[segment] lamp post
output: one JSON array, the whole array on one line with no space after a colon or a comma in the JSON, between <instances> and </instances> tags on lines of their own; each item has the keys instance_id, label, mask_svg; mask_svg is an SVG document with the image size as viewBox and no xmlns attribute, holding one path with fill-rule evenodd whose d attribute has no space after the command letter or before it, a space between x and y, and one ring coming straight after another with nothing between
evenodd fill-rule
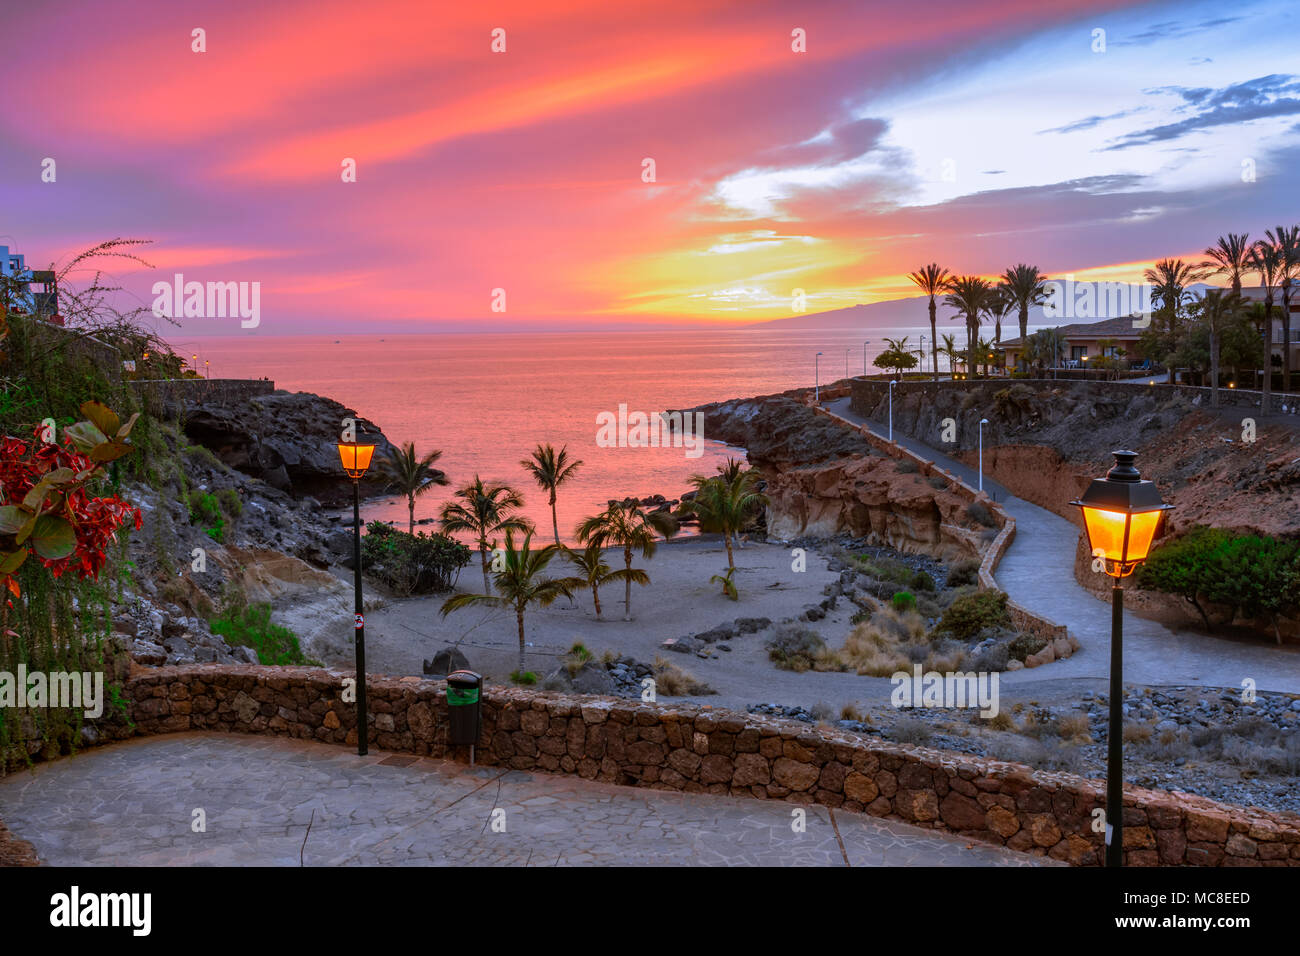
<instances>
[{"instance_id":1,"label":"lamp post","mask_svg":"<svg viewBox=\"0 0 1300 956\"><path fill-rule=\"evenodd\" d=\"M864 340L863 345L863 367L864 371L863 374L865 377L868 373L867 358L867 345L870 344L870 340Z\"/></svg>"},{"instance_id":2,"label":"lamp post","mask_svg":"<svg viewBox=\"0 0 1300 956\"><path fill-rule=\"evenodd\" d=\"M210 364L209 360L205 360L205 377L210 380Z\"/></svg>"},{"instance_id":3,"label":"lamp post","mask_svg":"<svg viewBox=\"0 0 1300 956\"><path fill-rule=\"evenodd\" d=\"M815 360L815 404L820 404L819 391L819 358L823 353L819 351L816 353Z\"/></svg>"},{"instance_id":4,"label":"lamp post","mask_svg":"<svg viewBox=\"0 0 1300 956\"><path fill-rule=\"evenodd\" d=\"M850 349L846 348L845 355L845 378L847 379L849 376L849 363Z\"/></svg>"},{"instance_id":5,"label":"lamp post","mask_svg":"<svg viewBox=\"0 0 1300 956\"><path fill-rule=\"evenodd\" d=\"M979 471L978 490L982 492L983 488L982 482L983 478L983 462L982 439L982 434L983 426L989 423L986 418L982 418L979 423Z\"/></svg>"},{"instance_id":6,"label":"lamp post","mask_svg":"<svg viewBox=\"0 0 1300 956\"><path fill-rule=\"evenodd\" d=\"M1123 866L1122 689L1122 633L1123 589L1120 582L1145 561L1164 513L1173 506L1164 503L1153 481L1142 479L1134 464L1136 452L1120 450L1113 452L1115 463L1104 479L1094 479L1082 497L1070 503L1081 507L1090 553L1103 559L1105 572L1112 577L1112 625L1107 769L1106 842L1105 863L1107 867Z\"/></svg>"},{"instance_id":7,"label":"lamp post","mask_svg":"<svg viewBox=\"0 0 1300 956\"><path fill-rule=\"evenodd\" d=\"M926 337L922 334L920 337L920 346L919 350L920 360L920 371L923 376L925 371L924 367L925 357L925 345Z\"/></svg>"},{"instance_id":8,"label":"lamp post","mask_svg":"<svg viewBox=\"0 0 1300 956\"><path fill-rule=\"evenodd\" d=\"M892 434L892 391L897 382L891 379L889 383L888 393L889 397L889 429L888 434L890 443L893 441Z\"/></svg>"},{"instance_id":9,"label":"lamp post","mask_svg":"<svg viewBox=\"0 0 1300 956\"><path fill-rule=\"evenodd\" d=\"M355 643L358 755L363 756L367 754L368 744L368 718L366 690L364 627L362 588L362 568L360 550L359 483L370 465L375 445L353 441L337 443L338 450L343 468L354 484L354 539Z\"/></svg>"}]
</instances>

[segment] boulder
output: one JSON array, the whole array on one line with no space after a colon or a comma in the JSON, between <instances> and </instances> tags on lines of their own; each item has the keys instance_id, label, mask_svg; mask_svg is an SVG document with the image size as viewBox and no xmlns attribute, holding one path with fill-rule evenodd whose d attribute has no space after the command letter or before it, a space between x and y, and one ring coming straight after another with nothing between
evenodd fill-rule
<instances>
[{"instance_id":1,"label":"boulder","mask_svg":"<svg viewBox=\"0 0 1300 956\"><path fill-rule=\"evenodd\" d=\"M469 663L467 658L458 648L448 645L437 652L431 661L427 660L423 662L423 671L425 675L431 675L444 676L456 670L469 669Z\"/></svg>"}]
</instances>

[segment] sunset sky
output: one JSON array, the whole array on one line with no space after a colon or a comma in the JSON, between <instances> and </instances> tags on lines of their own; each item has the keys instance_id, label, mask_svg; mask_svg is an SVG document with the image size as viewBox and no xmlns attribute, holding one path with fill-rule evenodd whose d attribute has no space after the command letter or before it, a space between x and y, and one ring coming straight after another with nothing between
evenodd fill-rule
<instances>
[{"instance_id":1,"label":"sunset sky","mask_svg":"<svg viewBox=\"0 0 1300 956\"><path fill-rule=\"evenodd\" d=\"M108 237L148 238L153 271L115 268L128 303L150 304L155 280L260 281L263 334L491 327L521 319L542 328L690 319L737 322L789 315L792 289L804 288L813 312L913 294L904 274L933 259L958 272L994 273L1023 260L1049 273L1138 280L1143 264L1166 255L1193 256L1225 231L1251 232L1300 219L1300 51L1290 2L1083 3L1067 0L787 3L669 0L637 6L592 0L510 3L221 2L27 3L6 15L6 95L0 107L0 240L41 268ZM237 320L189 320L186 333L239 333ZM493 289L506 290L506 314L491 312ZM356 159L357 182L342 182L343 159ZM492 29L505 29L506 52L492 52ZM206 52L191 51L193 29L206 30ZM56 182L40 181L45 158L56 160ZM792 51L792 30L805 30L807 53ZM643 159L654 159L656 182L642 182Z\"/></svg>"}]
</instances>

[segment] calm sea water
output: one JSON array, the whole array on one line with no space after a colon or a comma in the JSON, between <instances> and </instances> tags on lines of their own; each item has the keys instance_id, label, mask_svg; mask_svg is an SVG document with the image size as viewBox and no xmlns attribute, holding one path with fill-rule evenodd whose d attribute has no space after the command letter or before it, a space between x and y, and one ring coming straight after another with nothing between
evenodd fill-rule
<instances>
[{"instance_id":1,"label":"calm sea water","mask_svg":"<svg viewBox=\"0 0 1300 956\"><path fill-rule=\"evenodd\" d=\"M524 491L527 513L543 531L552 526L546 498L519 465L539 441L568 446L569 454L585 463L571 482L561 487L558 503L561 537L568 541L579 519L603 509L608 499L657 494L677 498L693 473L711 474L735 449L706 439L703 456L691 459L679 448L603 448L596 445L596 417L601 411L617 412L620 403L646 413L812 385L816 373L824 384L863 371L863 340L868 337L867 363L881 350L885 334L918 343L924 328L867 331L681 330L650 332L403 335L326 337L311 336L211 338L176 344L179 351L199 353L199 368L207 360L212 377L268 377L280 388L319 393L341 402L377 424L393 442L415 441L418 450L442 449L440 465L453 483L417 499L416 518L434 516L455 487L479 473L486 480L508 482ZM406 499L376 499L363 506L365 519L406 521Z\"/></svg>"}]
</instances>

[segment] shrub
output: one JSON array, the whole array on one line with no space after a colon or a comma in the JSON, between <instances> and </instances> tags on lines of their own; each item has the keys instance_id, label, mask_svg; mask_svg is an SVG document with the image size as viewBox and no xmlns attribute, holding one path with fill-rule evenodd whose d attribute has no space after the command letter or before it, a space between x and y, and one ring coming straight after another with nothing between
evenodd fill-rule
<instances>
[{"instance_id":1,"label":"shrub","mask_svg":"<svg viewBox=\"0 0 1300 956\"><path fill-rule=\"evenodd\" d=\"M653 669L656 692L668 696L701 696L715 694L715 690L682 670L672 663L660 657L656 657Z\"/></svg>"},{"instance_id":2,"label":"shrub","mask_svg":"<svg viewBox=\"0 0 1300 956\"><path fill-rule=\"evenodd\" d=\"M236 490L232 488L226 488L217 492L217 498L222 512L233 521L241 516L243 507L242 502Z\"/></svg>"},{"instance_id":3,"label":"shrub","mask_svg":"<svg viewBox=\"0 0 1300 956\"><path fill-rule=\"evenodd\" d=\"M940 475L933 475L927 479L930 486L937 490L942 490L948 488L948 480Z\"/></svg>"},{"instance_id":4,"label":"shrub","mask_svg":"<svg viewBox=\"0 0 1300 956\"><path fill-rule=\"evenodd\" d=\"M978 584L978 571L981 563L976 559L965 559L952 565L948 572L946 586L950 588Z\"/></svg>"},{"instance_id":5,"label":"shrub","mask_svg":"<svg viewBox=\"0 0 1300 956\"><path fill-rule=\"evenodd\" d=\"M909 583L909 587L914 591L923 591L932 592L936 590L936 584L932 576L927 572L923 570L918 570L912 577Z\"/></svg>"},{"instance_id":6,"label":"shrub","mask_svg":"<svg viewBox=\"0 0 1300 956\"><path fill-rule=\"evenodd\" d=\"M919 467L916 462L908 458L898 459L896 469L898 473L909 474L914 474L919 472Z\"/></svg>"},{"instance_id":7,"label":"shrub","mask_svg":"<svg viewBox=\"0 0 1300 956\"><path fill-rule=\"evenodd\" d=\"M1278 615L1300 603L1300 542L1257 535L1237 535L1221 529L1198 526L1187 533L1155 549L1136 575L1137 586L1180 595L1195 607L1208 629L1210 622L1202 600L1229 605L1234 619L1237 615L1269 622L1279 644L1281 639L1277 624Z\"/></svg>"},{"instance_id":8,"label":"shrub","mask_svg":"<svg viewBox=\"0 0 1300 956\"><path fill-rule=\"evenodd\" d=\"M535 672L514 670L510 673L509 678L513 684L529 686L536 684L539 678Z\"/></svg>"},{"instance_id":9,"label":"shrub","mask_svg":"<svg viewBox=\"0 0 1300 956\"><path fill-rule=\"evenodd\" d=\"M202 465L217 472L230 470L210 449L201 445L192 445L184 448L183 455L191 465Z\"/></svg>"},{"instance_id":10,"label":"shrub","mask_svg":"<svg viewBox=\"0 0 1300 956\"><path fill-rule=\"evenodd\" d=\"M927 721L913 717L905 717L897 721L889 735L895 740L902 743L921 745L930 740L934 732L933 728Z\"/></svg>"},{"instance_id":11,"label":"shrub","mask_svg":"<svg viewBox=\"0 0 1300 956\"><path fill-rule=\"evenodd\" d=\"M458 571L469 563L472 556L468 547L441 534L407 533L382 522L372 522L367 525L367 534L362 538L361 552L363 569L404 595L452 590Z\"/></svg>"},{"instance_id":12,"label":"shrub","mask_svg":"<svg viewBox=\"0 0 1300 956\"><path fill-rule=\"evenodd\" d=\"M191 524L205 525L204 532L219 544L224 541L225 520L217 496L195 489L188 496Z\"/></svg>"},{"instance_id":13,"label":"shrub","mask_svg":"<svg viewBox=\"0 0 1300 956\"><path fill-rule=\"evenodd\" d=\"M1046 639L1038 635L1027 632L1020 635L1013 640L1008 647L1008 653L1011 658L1023 662L1027 657L1040 651L1047 645Z\"/></svg>"},{"instance_id":14,"label":"shrub","mask_svg":"<svg viewBox=\"0 0 1300 956\"><path fill-rule=\"evenodd\" d=\"M298 640L290 629L271 623L271 608L269 604L255 604L238 609L227 608L222 614L209 620L211 630L225 639L227 644L234 646L249 646L256 652L260 663L266 665L287 665L316 663L303 655Z\"/></svg>"},{"instance_id":15,"label":"shrub","mask_svg":"<svg viewBox=\"0 0 1300 956\"><path fill-rule=\"evenodd\" d=\"M997 526L997 522L988 507L981 502L971 502L966 509L966 514L969 519L979 524L989 528L993 528Z\"/></svg>"},{"instance_id":16,"label":"shrub","mask_svg":"<svg viewBox=\"0 0 1300 956\"><path fill-rule=\"evenodd\" d=\"M897 611L901 612L914 609L916 605L916 599L909 591L899 591L892 596L891 603L892 607Z\"/></svg>"},{"instance_id":17,"label":"shrub","mask_svg":"<svg viewBox=\"0 0 1300 956\"><path fill-rule=\"evenodd\" d=\"M778 668L802 672L812 669L818 654L826 649L825 642L816 632L808 628L793 624L783 624L776 628L773 636L766 644L770 660L774 662Z\"/></svg>"},{"instance_id":18,"label":"shrub","mask_svg":"<svg viewBox=\"0 0 1300 956\"><path fill-rule=\"evenodd\" d=\"M985 628L1005 626L1011 622L1007 606L1007 594L997 590L985 590L962 596L953 602L945 612L936 630L953 636L959 640L969 640Z\"/></svg>"}]
</instances>

